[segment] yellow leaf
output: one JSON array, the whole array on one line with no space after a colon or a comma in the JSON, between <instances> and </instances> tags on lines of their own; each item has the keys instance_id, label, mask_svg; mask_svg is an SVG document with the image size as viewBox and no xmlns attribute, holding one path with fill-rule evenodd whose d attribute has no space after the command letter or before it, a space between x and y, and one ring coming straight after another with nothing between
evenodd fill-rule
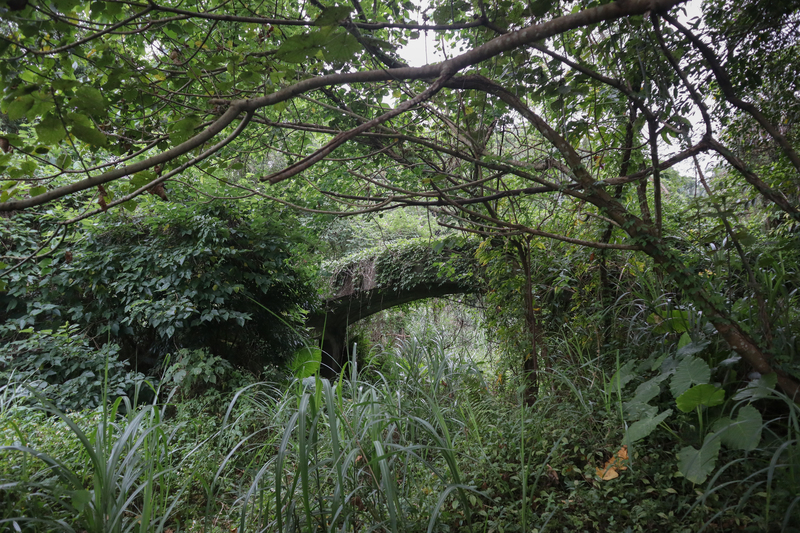
<instances>
[{"instance_id":1,"label":"yellow leaf","mask_svg":"<svg viewBox=\"0 0 800 533\"><path fill-rule=\"evenodd\" d=\"M608 466L604 469L596 468L596 472L598 476L603 480L610 480L619 477L618 471L612 466Z\"/></svg>"},{"instance_id":2,"label":"yellow leaf","mask_svg":"<svg viewBox=\"0 0 800 533\"><path fill-rule=\"evenodd\" d=\"M619 471L628 470L624 463L629 459L627 445L624 445L606 462L603 468L596 468L596 472L599 477L604 480L610 480L619 477Z\"/></svg>"}]
</instances>

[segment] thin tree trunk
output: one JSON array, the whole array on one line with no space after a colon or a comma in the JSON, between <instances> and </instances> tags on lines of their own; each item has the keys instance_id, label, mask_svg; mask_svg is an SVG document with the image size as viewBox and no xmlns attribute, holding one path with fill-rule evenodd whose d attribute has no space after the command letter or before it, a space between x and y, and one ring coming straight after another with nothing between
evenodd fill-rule
<instances>
[{"instance_id":1,"label":"thin tree trunk","mask_svg":"<svg viewBox=\"0 0 800 533\"><path fill-rule=\"evenodd\" d=\"M523 292L525 323L531 347L523 362L523 371L525 386L523 394L523 399L526 405L531 406L535 404L538 396L539 376L539 346L543 347L540 321L534 305L532 274L531 269L529 241L524 244L518 242L514 243L517 249L525 280ZM543 355L546 355L546 351L542 349Z\"/></svg>"}]
</instances>

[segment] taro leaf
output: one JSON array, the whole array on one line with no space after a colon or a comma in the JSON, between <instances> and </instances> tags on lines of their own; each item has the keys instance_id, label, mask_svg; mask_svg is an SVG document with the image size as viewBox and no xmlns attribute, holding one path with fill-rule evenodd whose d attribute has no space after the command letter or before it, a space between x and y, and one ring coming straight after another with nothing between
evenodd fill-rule
<instances>
[{"instance_id":1,"label":"taro leaf","mask_svg":"<svg viewBox=\"0 0 800 533\"><path fill-rule=\"evenodd\" d=\"M680 358L693 355L701 352L710 344L710 340L700 340L702 341L691 342L679 347L677 355Z\"/></svg>"},{"instance_id":2,"label":"taro leaf","mask_svg":"<svg viewBox=\"0 0 800 533\"><path fill-rule=\"evenodd\" d=\"M712 431L720 433L722 442L727 448L738 450L752 451L757 447L761 439L762 423L761 413L750 404L739 409L737 419L734 421L727 417L721 418L714 423L712 427Z\"/></svg>"},{"instance_id":3,"label":"taro leaf","mask_svg":"<svg viewBox=\"0 0 800 533\"><path fill-rule=\"evenodd\" d=\"M692 342L692 340L688 333L683 333L680 338L677 347L679 350Z\"/></svg>"},{"instance_id":4,"label":"taro leaf","mask_svg":"<svg viewBox=\"0 0 800 533\"><path fill-rule=\"evenodd\" d=\"M671 392L674 398L678 398L682 394L691 387L692 384L700 384L707 383L710 378L710 368L706 362L693 356L690 356L680 362L672 379L670 387Z\"/></svg>"},{"instance_id":5,"label":"taro leaf","mask_svg":"<svg viewBox=\"0 0 800 533\"><path fill-rule=\"evenodd\" d=\"M653 418L659 409L655 406L650 405L644 402L628 401L623 404L625 419L631 421L635 421L643 419Z\"/></svg>"},{"instance_id":6,"label":"taro leaf","mask_svg":"<svg viewBox=\"0 0 800 533\"><path fill-rule=\"evenodd\" d=\"M301 379L307 378L313 376L319 371L321 363L321 349L305 347L295 353L289 365L290 369L296 378Z\"/></svg>"},{"instance_id":7,"label":"taro leaf","mask_svg":"<svg viewBox=\"0 0 800 533\"><path fill-rule=\"evenodd\" d=\"M637 387L633 401L649 402L649 401L657 396L660 392L660 383L669 377L669 374L660 374L643 383Z\"/></svg>"},{"instance_id":8,"label":"taro leaf","mask_svg":"<svg viewBox=\"0 0 800 533\"><path fill-rule=\"evenodd\" d=\"M662 422L669 416L672 414L672 410L669 409L654 417L641 420L634 423L627 429L625 439L625 444L630 445L636 441L646 437Z\"/></svg>"},{"instance_id":9,"label":"taro leaf","mask_svg":"<svg viewBox=\"0 0 800 533\"><path fill-rule=\"evenodd\" d=\"M664 354L652 365L652 370L660 370L662 374L671 375L677 370L678 360L674 356L670 355Z\"/></svg>"},{"instance_id":10,"label":"taro leaf","mask_svg":"<svg viewBox=\"0 0 800 533\"><path fill-rule=\"evenodd\" d=\"M335 25L349 16L353 8L348 6L337 6L335 7L325 8L319 16L314 22L314 26L326 26Z\"/></svg>"},{"instance_id":11,"label":"taro leaf","mask_svg":"<svg viewBox=\"0 0 800 533\"><path fill-rule=\"evenodd\" d=\"M105 114L106 110L106 103L104 98L99 90L93 87L86 85L82 85L75 90L75 95L69 102L79 110L85 112L93 116L101 116Z\"/></svg>"},{"instance_id":12,"label":"taro leaf","mask_svg":"<svg viewBox=\"0 0 800 533\"><path fill-rule=\"evenodd\" d=\"M609 394L617 392L616 391L624 389L627 383L631 381L635 376L634 369L635 361L630 361L618 369L606 386L606 393Z\"/></svg>"},{"instance_id":13,"label":"taro leaf","mask_svg":"<svg viewBox=\"0 0 800 533\"><path fill-rule=\"evenodd\" d=\"M724 402L725 393L723 389L719 389L715 386L711 384L700 384L688 390L679 396L676 400L677 407L683 412L688 413L700 406L712 407L720 404Z\"/></svg>"},{"instance_id":14,"label":"taro leaf","mask_svg":"<svg viewBox=\"0 0 800 533\"><path fill-rule=\"evenodd\" d=\"M722 361L717 365L720 367L729 367L734 365L741 361L741 356L735 353L736 352L731 352L731 356L726 359Z\"/></svg>"},{"instance_id":15,"label":"taro leaf","mask_svg":"<svg viewBox=\"0 0 800 533\"><path fill-rule=\"evenodd\" d=\"M691 446L683 448L678 454L679 466L679 470L684 476L688 480L696 484L703 483L714 468L719 452L721 445L721 441L715 434L707 435L701 448L699 451Z\"/></svg>"},{"instance_id":16,"label":"taro leaf","mask_svg":"<svg viewBox=\"0 0 800 533\"><path fill-rule=\"evenodd\" d=\"M771 392L775 387L777 383L777 373L772 373L764 375L749 383L747 387L741 390L734 396L734 400L738 401L747 400L751 401L763 398L769 396Z\"/></svg>"},{"instance_id":17,"label":"taro leaf","mask_svg":"<svg viewBox=\"0 0 800 533\"><path fill-rule=\"evenodd\" d=\"M632 421L641 419L654 417L657 411L657 407L647 404L660 393L660 383L670 376L667 374L660 374L646 382L639 385L635 392L634 398L623 404L624 411L627 419Z\"/></svg>"},{"instance_id":18,"label":"taro leaf","mask_svg":"<svg viewBox=\"0 0 800 533\"><path fill-rule=\"evenodd\" d=\"M52 114L47 114L35 128L39 142L43 144L54 144L62 140L66 135L66 131L60 119Z\"/></svg>"}]
</instances>

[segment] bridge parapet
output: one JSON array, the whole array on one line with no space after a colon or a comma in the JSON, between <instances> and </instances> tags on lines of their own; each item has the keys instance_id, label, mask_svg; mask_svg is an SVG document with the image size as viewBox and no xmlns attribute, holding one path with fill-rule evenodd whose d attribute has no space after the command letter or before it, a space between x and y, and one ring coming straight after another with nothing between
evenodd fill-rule
<instances>
[{"instance_id":1,"label":"bridge parapet","mask_svg":"<svg viewBox=\"0 0 800 533\"><path fill-rule=\"evenodd\" d=\"M326 300L331 301L346 297L354 297L358 294L380 289L392 292L402 292L412 286L427 285L433 287L437 285L457 283L465 288L464 292L474 292L479 290L479 268L474 256L479 243L474 240L457 237L451 237L434 241L420 239L399 241L378 249L367 250L330 266L331 274Z\"/></svg>"}]
</instances>

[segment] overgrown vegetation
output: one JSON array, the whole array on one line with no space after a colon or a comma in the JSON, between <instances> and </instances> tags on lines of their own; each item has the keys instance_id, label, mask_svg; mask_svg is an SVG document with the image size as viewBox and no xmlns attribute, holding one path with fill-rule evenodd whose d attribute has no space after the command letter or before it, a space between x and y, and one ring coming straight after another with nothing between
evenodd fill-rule
<instances>
[{"instance_id":1,"label":"overgrown vegetation","mask_svg":"<svg viewBox=\"0 0 800 533\"><path fill-rule=\"evenodd\" d=\"M9 317L3 356L2 434L3 524L26 531L203 531L340 530L443 531L468 528L481 531L634 530L792 530L800 507L800 428L797 405L775 388L775 376L753 374L709 327L706 319L632 257L619 256L612 265L615 299L610 307L598 298L600 265L580 262L582 251L551 244L533 247L534 303L540 307L542 341L547 347L534 402L524 401L529 383L518 362L525 350L524 275L514 249L488 241L470 249L473 261L434 262L435 269L464 267L464 275L475 276L477 263L488 286L482 295L413 304L383 313L359 325L352 357L338 380L319 379L319 351L309 346L287 360L263 358L257 370L189 333L171 337L173 347L147 376L127 370L109 329L95 329L92 321L56 325L66 297L54 301L48 312L27 319L38 300L16 297L28 313ZM779 359L792 372L796 346L798 273L782 257L798 252L779 237L752 242L759 255L758 276L776 283L767 298L773 343L791 351ZM71 246L73 260L38 274L54 295L53 272L79 280L75 263L100 242L132 242L113 237L127 225L111 217ZM183 254L192 241L170 240L163 219L139 241L142 257ZM697 266L714 279L740 270L730 247L696 256ZM740 322L760 329L758 300L746 297L750 285L730 288L739 296L730 303ZM408 269L431 262L417 250L425 241L398 241L385 254ZM284 249L285 264L309 273L300 256L307 245L297 240ZM104 247L107 262L123 261L130 248ZM396 233L388 216L383 238L404 237L401 218ZM232 261L251 261L248 249L225 251ZM301 307L314 300L296 295L288 300ZM689 202L680 217L699 211ZM207 269L200 253L194 269Z\"/></svg>"},{"instance_id":2,"label":"overgrown vegetation","mask_svg":"<svg viewBox=\"0 0 800 533\"><path fill-rule=\"evenodd\" d=\"M0 500L0 530L25 532L315 532L800 531L800 160L797 128L800 21L799 1L633 0L622 2L526 0L387 2L160 0L144 4L71 0L0 0ZM448 58L422 67L406 67L407 45L417 39Z\"/></svg>"}]
</instances>

